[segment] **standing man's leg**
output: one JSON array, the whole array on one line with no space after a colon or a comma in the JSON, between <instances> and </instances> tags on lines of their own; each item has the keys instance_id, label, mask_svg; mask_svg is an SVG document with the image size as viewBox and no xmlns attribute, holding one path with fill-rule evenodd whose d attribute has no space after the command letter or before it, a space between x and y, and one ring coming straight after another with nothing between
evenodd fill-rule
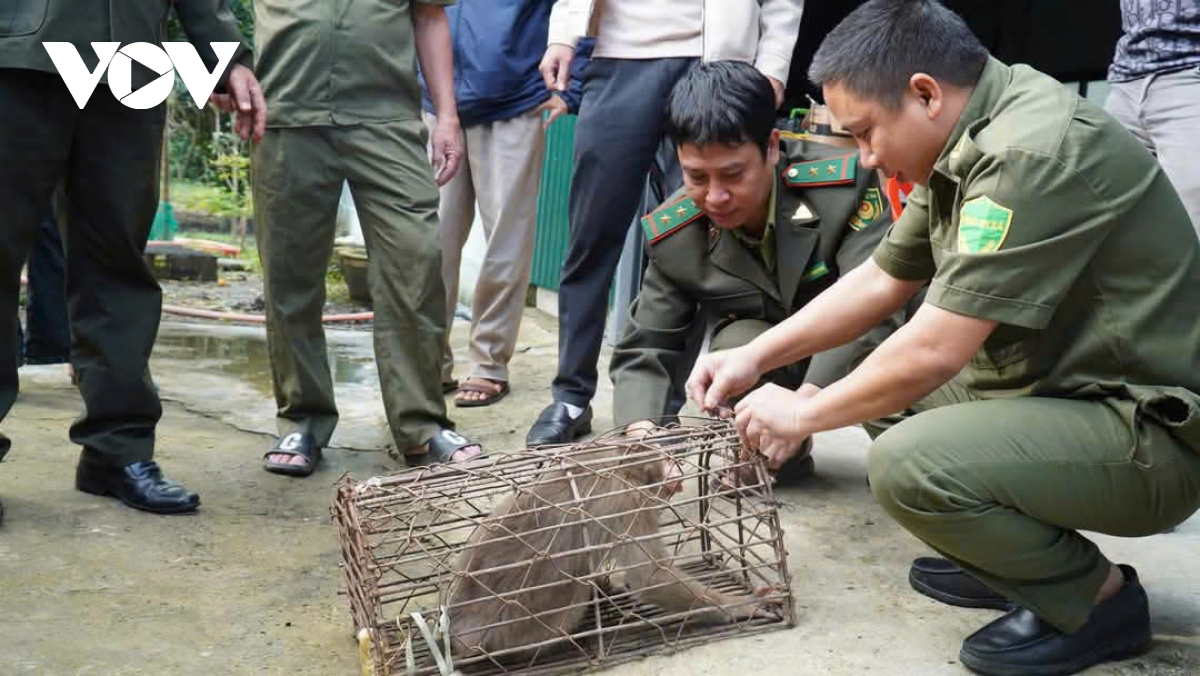
<instances>
[{"instance_id":1,"label":"standing man's leg","mask_svg":"<svg viewBox=\"0 0 1200 676\"><path fill-rule=\"evenodd\" d=\"M265 468L272 472L303 476L311 473L334 432L338 417L322 319L326 295L326 275L336 231L336 217L343 179L337 168L337 151L329 127L269 129L252 151L256 240L263 271L268 346L277 412L279 439L267 453Z\"/></svg>"},{"instance_id":2,"label":"standing man's leg","mask_svg":"<svg viewBox=\"0 0 1200 676\"><path fill-rule=\"evenodd\" d=\"M74 129L80 113L61 80L52 74L25 70L0 69L0 151L6 159L0 165L0 202L4 205L3 224L0 228L0 422L6 417L15 401L18 390L18 355L20 271L35 236L38 220L43 217L55 186L65 173ZM0 460L8 451L12 442L0 432Z\"/></svg>"},{"instance_id":3,"label":"standing man's leg","mask_svg":"<svg viewBox=\"0 0 1200 676\"><path fill-rule=\"evenodd\" d=\"M1196 230L1200 232L1200 168L1195 159L1196 139L1200 137L1200 69L1194 67L1186 70L1154 76L1146 91L1142 109L1143 123L1153 142L1160 163L1180 196Z\"/></svg>"},{"instance_id":4,"label":"standing man's leg","mask_svg":"<svg viewBox=\"0 0 1200 676\"><path fill-rule=\"evenodd\" d=\"M987 673L1040 673L1034 667L1051 664L1076 670L1138 651L1150 640L1150 625L1145 596L1131 567L1116 568L1080 530L1126 537L1153 535L1188 518L1200 505L1200 457L1153 418L1158 415L1193 415L1184 401L1168 402L1135 412L1132 402L1026 398L977 401L928 410L891 428L875 441L868 455L872 489L881 506L904 528L1014 603L1017 608L966 639L960 656L964 664ZM1126 420L1138 420L1136 437Z\"/></svg>"},{"instance_id":5,"label":"standing man's leg","mask_svg":"<svg viewBox=\"0 0 1200 676\"><path fill-rule=\"evenodd\" d=\"M338 129L336 154L343 159L362 225L369 256L368 274L375 314L374 341L384 406L397 449L412 464L466 460L478 455L479 447L455 432L454 424L446 417L446 404L440 388L445 335L446 306L438 218L438 191L426 151L429 134L421 119Z\"/></svg>"},{"instance_id":6,"label":"standing man's leg","mask_svg":"<svg viewBox=\"0 0 1200 676\"><path fill-rule=\"evenodd\" d=\"M60 232L61 222L65 223L65 195L61 189L55 190L55 195L39 225L28 260L28 286L27 290L25 359L28 364L49 364L68 363L70 356L71 339L66 297L65 262L63 243Z\"/></svg>"},{"instance_id":7,"label":"standing man's leg","mask_svg":"<svg viewBox=\"0 0 1200 676\"><path fill-rule=\"evenodd\" d=\"M636 210L645 185L645 177L662 137L662 118L666 99L675 83L699 61L690 57L646 60L592 59L587 69L575 140L575 164L569 199L569 242L559 288L559 366L551 391L555 402L543 411L526 437L529 445L567 442L590 431L590 403L596 389L598 357L602 346L609 291L627 231L637 215Z\"/></svg>"},{"instance_id":8,"label":"standing man's leg","mask_svg":"<svg viewBox=\"0 0 1200 676\"><path fill-rule=\"evenodd\" d=\"M164 478L154 459L156 426L163 409L148 366L161 318L162 291L143 255L157 206L165 107L142 111L128 108L102 87L92 95L76 127L65 186L68 204L66 242L66 290L73 337L72 362L78 374L84 412L71 426L70 439L84 447L76 474L76 488L89 493L114 496L130 506L152 512L169 513L192 511L199 505L199 496Z\"/></svg>"},{"instance_id":9,"label":"standing man's leg","mask_svg":"<svg viewBox=\"0 0 1200 676\"><path fill-rule=\"evenodd\" d=\"M467 152L473 172L480 213L486 236L487 247L473 299L472 326L469 344L471 371L455 401L459 406L489 405L508 392L508 365L515 352L531 271L545 141L541 114L536 109L510 119L467 129Z\"/></svg>"},{"instance_id":10,"label":"standing man's leg","mask_svg":"<svg viewBox=\"0 0 1200 676\"><path fill-rule=\"evenodd\" d=\"M476 154L471 128L464 130L464 150L462 162L455 176L439 189L438 219L442 256L442 274L446 295L446 338L442 366L442 387L444 393L458 386L453 378L454 358L449 339L457 307L462 251L470 234L475 216L476 192L474 182L474 162ZM423 118L430 136L436 124L436 117L424 111Z\"/></svg>"}]
</instances>

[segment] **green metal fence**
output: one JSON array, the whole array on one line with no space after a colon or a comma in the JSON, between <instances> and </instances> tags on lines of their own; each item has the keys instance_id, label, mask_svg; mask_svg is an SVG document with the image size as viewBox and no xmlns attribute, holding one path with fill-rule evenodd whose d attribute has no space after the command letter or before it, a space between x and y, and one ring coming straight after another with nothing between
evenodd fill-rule
<instances>
[{"instance_id":1,"label":"green metal fence","mask_svg":"<svg viewBox=\"0 0 1200 676\"><path fill-rule=\"evenodd\" d=\"M538 205L535 242L531 278L531 285L557 291L568 239L568 196L573 170L573 149L576 115L565 115L555 121L546 132L546 146Z\"/></svg>"}]
</instances>

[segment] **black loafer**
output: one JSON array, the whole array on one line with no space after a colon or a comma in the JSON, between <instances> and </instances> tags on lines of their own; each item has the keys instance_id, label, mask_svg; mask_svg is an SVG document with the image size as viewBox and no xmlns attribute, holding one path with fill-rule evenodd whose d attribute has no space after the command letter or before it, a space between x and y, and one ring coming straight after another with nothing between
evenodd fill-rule
<instances>
[{"instance_id":1,"label":"black loafer","mask_svg":"<svg viewBox=\"0 0 1200 676\"><path fill-rule=\"evenodd\" d=\"M159 466L153 461L138 462L122 467L111 467L81 458L77 467L76 486L78 490L94 495L115 497L128 506L140 510L158 514L176 514L194 511L199 505L199 496L180 485L165 478Z\"/></svg>"},{"instance_id":2,"label":"black loafer","mask_svg":"<svg viewBox=\"0 0 1200 676\"><path fill-rule=\"evenodd\" d=\"M994 591L947 559L934 557L923 557L915 560L910 568L909 581L912 587L920 593L948 605L970 608L984 608L1000 610L1011 610L1014 606L1008 599Z\"/></svg>"},{"instance_id":3,"label":"black loafer","mask_svg":"<svg viewBox=\"0 0 1200 676\"><path fill-rule=\"evenodd\" d=\"M536 446L569 443L591 432L592 410L589 405L578 418L572 419L566 405L559 402L555 402L543 410L528 433L526 441L528 446Z\"/></svg>"},{"instance_id":4,"label":"black loafer","mask_svg":"<svg viewBox=\"0 0 1200 676\"><path fill-rule=\"evenodd\" d=\"M960 662L972 671L989 676L1066 676L1103 662L1131 657L1144 651L1151 642L1151 628L1147 597L1133 567L1121 565L1126 581L1117 594L1093 609L1088 620L1080 630L1072 634L1064 634L1042 620L1029 610L1018 608L985 626L964 641L960 654Z\"/></svg>"}]
</instances>

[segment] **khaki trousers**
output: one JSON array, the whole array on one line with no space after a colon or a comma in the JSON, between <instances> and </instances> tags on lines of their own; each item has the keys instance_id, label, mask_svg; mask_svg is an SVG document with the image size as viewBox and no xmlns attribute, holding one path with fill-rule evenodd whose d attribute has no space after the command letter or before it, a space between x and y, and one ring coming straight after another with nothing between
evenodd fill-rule
<instances>
[{"instance_id":1,"label":"khaki trousers","mask_svg":"<svg viewBox=\"0 0 1200 676\"><path fill-rule=\"evenodd\" d=\"M401 453L425 443L440 429L453 429L440 388L438 364L445 338L445 302L437 226L437 191L426 150L427 132L421 120L413 120L339 127L271 128L253 151L255 229L264 276L268 344L280 435L296 431L312 433L320 446L327 445L338 419L322 321L326 273L332 254L338 205L344 180L348 180L363 230L368 256L368 278L374 313L373 338L385 412L397 447Z\"/></svg>"},{"instance_id":2,"label":"khaki trousers","mask_svg":"<svg viewBox=\"0 0 1200 676\"><path fill-rule=\"evenodd\" d=\"M476 204L485 235L486 251L473 296L469 342L470 376L500 381L508 381L508 364L514 354L530 278L545 141L541 113L530 111L510 119L464 128L465 158L455 177L440 189L439 219L443 258L442 275L446 292L447 339L442 360L442 380L449 381L453 378L454 358L448 339L457 304L462 251L470 233L476 213ZM425 119L431 133L436 120L426 112Z\"/></svg>"}]
</instances>

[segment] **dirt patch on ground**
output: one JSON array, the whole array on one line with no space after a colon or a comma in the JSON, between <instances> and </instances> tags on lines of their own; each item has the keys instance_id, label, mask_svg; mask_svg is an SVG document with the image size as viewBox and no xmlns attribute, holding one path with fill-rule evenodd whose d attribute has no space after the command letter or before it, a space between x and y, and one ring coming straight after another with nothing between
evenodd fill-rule
<instances>
[{"instance_id":1,"label":"dirt patch on ground","mask_svg":"<svg viewBox=\"0 0 1200 676\"><path fill-rule=\"evenodd\" d=\"M219 312L264 315L265 303L263 293L263 280L261 274L253 271L239 271L221 270L217 283L167 280L161 280L164 305L200 309ZM324 308L324 314L331 315L359 313L371 310L371 306L351 299L344 281L336 278L327 278L327 298ZM369 329L372 322L338 323L341 328Z\"/></svg>"}]
</instances>

